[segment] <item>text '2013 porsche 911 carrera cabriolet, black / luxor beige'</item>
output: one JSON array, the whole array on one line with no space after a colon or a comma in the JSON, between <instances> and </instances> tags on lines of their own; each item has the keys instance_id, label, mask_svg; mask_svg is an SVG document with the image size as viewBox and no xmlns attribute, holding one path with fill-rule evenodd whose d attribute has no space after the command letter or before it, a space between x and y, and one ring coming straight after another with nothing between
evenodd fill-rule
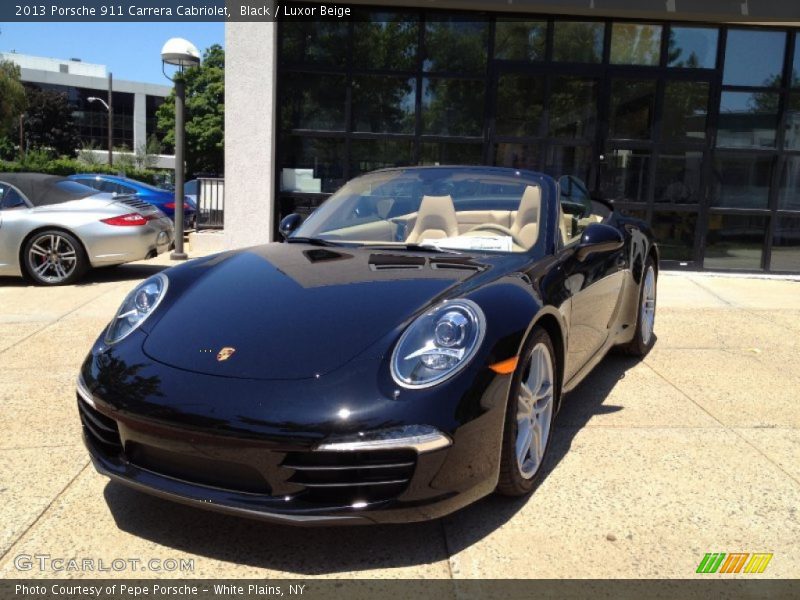
<instances>
[{"instance_id":1,"label":"text '2013 porsche 911 carrera cabriolet, black / luxor beige'","mask_svg":"<svg viewBox=\"0 0 800 600\"><path fill-rule=\"evenodd\" d=\"M654 343L658 250L646 223L616 213L611 206L571 193L548 175L490 167L416 167L377 171L350 181L305 220L290 214L280 224L285 241L196 259L145 280L129 294L84 361L78 380L77 401L86 444L97 470L114 480L169 499L226 512L293 524L355 524L417 521L443 516L495 491L512 497L529 493L543 475L555 419L563 399L613 347L643 357Z\"/></svg>"}]
</instances>

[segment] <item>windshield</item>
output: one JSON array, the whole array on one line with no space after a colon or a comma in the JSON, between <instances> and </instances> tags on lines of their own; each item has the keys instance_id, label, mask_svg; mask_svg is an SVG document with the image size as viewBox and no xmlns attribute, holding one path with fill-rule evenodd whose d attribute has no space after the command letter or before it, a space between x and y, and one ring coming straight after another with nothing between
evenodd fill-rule
<instances>
[{"instance_id":1,"label":"windshield","mask_svg":"<svg viewBox=\"0 0 800 600\"><path fill-rule=\"evenodd\" d=\"M422 245L448 249L509 252L525 252L535 245L539 237L541 219L542 187L536 178L510 170L449 168L441 167L383 171L360 177L349 182L312 214L291 237L316 238L334 242L380 245Z\"/></svg>"}]
</instances>

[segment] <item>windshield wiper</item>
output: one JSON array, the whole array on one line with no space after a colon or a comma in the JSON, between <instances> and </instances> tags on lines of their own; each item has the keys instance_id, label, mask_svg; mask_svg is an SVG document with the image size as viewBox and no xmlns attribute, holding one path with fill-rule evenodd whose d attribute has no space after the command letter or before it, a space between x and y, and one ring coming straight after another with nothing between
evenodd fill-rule
<instances>
[{"instance_id":1,"label":"windshield wiper","mask_svg":"<svg viewBox=\"0 0 800 600\"><path fill-rule=\"evenodd\" d=\"M341 244L328 240L322 238L312 237L290 237L285 240L288 243L303 243L311 245L320 246L340 246Z\"/></svg>"}]
</instances>

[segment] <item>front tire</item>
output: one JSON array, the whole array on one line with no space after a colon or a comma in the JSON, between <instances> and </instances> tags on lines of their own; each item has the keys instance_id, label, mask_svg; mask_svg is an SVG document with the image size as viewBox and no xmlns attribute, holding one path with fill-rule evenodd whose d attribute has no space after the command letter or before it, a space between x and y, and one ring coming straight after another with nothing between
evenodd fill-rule
<instances>
[{"instance_id":1,"label":"front tire","mask_svg":"<svg viewBox=\"0 0 800 600\"><path fill-rule=\"evenodd\" d=\"M540 479L544 460L550 445L552 426L555 414L558 387L556 377L557 371L555 354L550 336L543 328L535 327L525 345L513 377L506 414L500 470L497 492L509 496L520 496L529 493Z\"/></svg>"},{"instance_id":2,"label":"front tire","mask_svg":"<svg viewBox=\"0 0 800 600\"><path fill-rule=\"evenodd\" d=\"M83 275L89 266L82 244L72 235L60 230L45 230L36 233L28 240L23 249L22 261L25 274L38 285L64 285L73 283Z\"/></svg>"},{"instance_id":3,"label":"front tire","mask_svg":"<svg viewBox=\"0 0 800 600\"><path fill-rule=\"evenodd\" d=\"M655 263L652 257L648 257L644 268L642 282L640 286L639 301L637 309L637 325L633 340L622 347L624 353L642 358L648 354L655 342L654 327L656 308L656 290L657 278L655 268Z\"/></svg>"}]
</instances>

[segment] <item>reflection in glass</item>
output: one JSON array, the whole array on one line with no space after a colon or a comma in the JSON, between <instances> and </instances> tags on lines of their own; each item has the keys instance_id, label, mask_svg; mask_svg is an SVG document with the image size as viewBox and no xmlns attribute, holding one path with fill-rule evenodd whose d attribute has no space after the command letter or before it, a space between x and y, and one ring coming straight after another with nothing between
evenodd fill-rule
<instances>
[{"instance_id":1,"label":"reflection in glass","mask_svg":"<svg viewBox=\"0 0 800 600\"><path fill-rule=\"evenodd\" d=\"M352 140L350 148L350 161L351 169L350 174L351 178L366 172L378 169L402 166L410 166L413 162L413 156L414 144L413 140Z\"/></svg>"},{"instance_id":2,"label":"reflection in glass","mask_svg":"<svg viewBox=\"0 0 800 600\"><path fill-rule=\"evenodd\" d=\"M771 262L771 270L800 272L800 217L779 217L773 240Z\"/></svg>"},{"instance_id":3,"label":"reflection in glass","mask_svg":"<svg viewBox=\"0 0 800 600\"><path fill-rule=\"evenodd\" d=\"M665 155L663 154L659 156L655 173L655 202L675 204L697 204L700 200L700 193L703 153L688 151L683 154Z\"/></svg>"},{"instance_id":4,"label":"reflection in glass","mask_svg":"<svg viewBox=\"0 0 800 600\"><path fill-rule=\"evenodd\" d=\"M672 141L684 141L703 140L705 136L706 121L709 97L709 84L705 82L670 81L665 83L663 118L662 139Z\"/></svg>"},{"instance_id":5,"label":"reflection in glass","mask_svg":"<svg viewBox=\"0 0 800 600\"><path fill-rule=\"evenodd\" d=\"M622 205L623 206L615 206L615 211L624 216L638 219L647 222L647 217L646 210Z\"/></svg>"},{"instance_id":6,"label":"reflection in glass","mask_svg":"<svg viewBox=\"0 0 800 600\"><path fill-rule=\"evenodd\" d=\"M647 201L649 174L651 159L650 152L626 149L615 149L607 159L607 164L604 170L601 185L602 195L607 198L630 202L643 202Z\"/></svg>"},{"instance_id":7,"label":"reflection in glass","mask_svg":"<svg viewBox=\"0 0 800 600\"><path fill-rule=\"evenodd\" d=\"M345 146L344 140L329 138L315 138L284 135L281 139L281 191L333 193L345 182L344 168Z\"/></svg>"},{"instance_id":8,"label":"reflection in glass","mask_svg":"<svg viewBox=\"0 0 800 600\"><path fill-rule=\"evenodd\" d=\"M717 146L752 148L771 148L775 146L778 112L779 94L771 92L741 92L723 91L721 97L717 142Z\"/></svg>"},{"instance_id":9,"label":"reflection in glass","mask_svg":"<svg viewBox=\"0 0 800 600\"><path fill-rule=\"evenodd\" d=\"M420 165L476 165L483 164L483 144L466 143L426 142L421 145L421 154Z\"/></svg>"},{"instance_id":10,"label":"reflection in glass","mask_svg":"<svg viewBox=\"0 0 800 600\"><path fill-rule=\"evenodd\" d=\"M523 136L535 136L539 134L539 130L544 100L544 82L543 77L534 77L523 75L503 75L498 78L497 93L496 129L498 135Z\"/></svg>"},{"instance_id":11,"label":"reflection in glass","mask_svg":"<svg viewBox=\"0 0 800 600\"><path fill-rule=\"evenodd\" d=\"M741 215L728 215L710 214L708 230L706 234L706 243L704 263L704 267L708 269L738 269L761 270L762 252L766 232L767 218L759 216Z\"/></svg>"},{"instance_id":12,"label":"reflection in glass","mask_svg":"<svg viewBox=\"0 0 800 600\"><path fill-rule=\"evenodd\" d=\"M718 30L713 28L671 26L668 44L667 66L685 68L715 68L716 64L718 37Z\"/></svg>"},{"instance_id":13,"label":"reflection in glass","mask_svg":"<svg viewBox=\"0 0 800 600\"><path fill-rule=\"evenodd\" d=\"M792 93L789 96L786 112L785 121L785 148L793 150L800 150L800 93Z\"/></svg>"},{"instance_id":14,"label":"reflection in glass","mask_svg":"<svg viewBox=\"0 0 800 600\"><path fill-rule=\"evenodd\" d=\"M494 165L513 168L533 170L537 171L541 169L540 160L540 148L538 143L529 144L517 143L499 143L495 145L494 156Z\"/></svg>"},{"instance_id":15,"label":"reflection in glass","mask_svg":"<svg viewBox=\"0 0 800 600\"><path fill-rule=\"evenodd\" d=\"M345 123L346 79L344 75L331 75L286 73L282 79L281 123L283 130L298 129L327 130L344 130Z\"/></svg>"},{"instance_id":16,"label":"reflection in glass","mask_svg":"<svg viewBox=\"0 0 800 600\"><path fill-rule=\"evenodd\" d=\"M664 260L685 261L692 261L694 254L694 244L697 221L697 212L655 211L651 221L651 225L660 253L660 258Z\"/></svg>"},{"instance_id":17,"label":"reflection in glass","mask_svg":"<svg viewBox=\"0 0 800 600\"><path fill-rule=\"evenodd\" d=\"M781 184L778 195L778 208L784 210L800 210L800 156L796 155L791 155L786 157L781 175Z\"/></svg>"},{"instance_id":18,"label":"reflection in glass","mask_svg":"<svg viewBox=\"0 0 800 600\"><path fill-rule=\"evenodd\" d=\"M557 61L572 62L597 63L602 61L605 25L600 22L588 22L556 21L554 25L553 60Z\"/></svg>"},{"instance_id":19,"label":"reflection in glass","mask_svg":"<svg viewBox=\"0 0 800 600\"><path fill-rule=\"evenodd\" d=\"M483 132L484 119L483 114L485 86L484 81L435 78L425 78L423 82L422 96L423 126L424 133L446 135L481 136Z\"/></svg>"},{"instance_id":20,"label":"reflection in glass","mask_svg":"<svg viewBox=\"0 0 800 600\"><path fill-rule=\"evenodd\" d=\"M792 76L791 87L800 87L800 34L795 33L795 41L793 63Z\"/></svg>"},{"instance_id":21,"label":"reflection in glass","mask_svg":"<svg viewBox=\"0 0 800 600\"><path fill-rule=\"evenodd\" d=\"M354 131L367 132L413 133L415 126L415 101L416 79L379 76L354 76L352 87L352 110Z\"/></svg>"},{"instance_id":22,"label":"reflection in glass","mask_svg":"<svg viewBox=\"0 0 800 600\"><path fill-rule=\"evenodd\" d=\"M630 80L612 79L611 98L610 133L612 138L631 139L649 139L651 135L651 129L655 102L656 84L655 80Z\"/></svg>"},{"instance_id":23,"label":"reflection in glass","mask_svg":"<svg viewBox=\"0 0 800 600\"><path fill-rule=\"evenodd\" d=\"M347 22L321 21L287 21L282 23L281 30L282 41L281 52L281 61L286 64L314 64L334 66L344 66L346 62L346 53L341 51L347 44L348 26Z\"/></svg>"},{"instance_id":24,"label":"reflection in glass","mask_svg":"<svg viewBox=\"0 0 800 600\"><path fill-rule=\"evenodd\" d=\"M551 145L547 148L544 170L547 174L557 178L566 175L572 175L582 180L585 184L589 181L592 161L592 150L590 146L573 146Z\"/></svg>"},{"instance_id":25,"label":"reflection in glass","mask_svg":"<svg viewBox=\"0 0 800 600\"><path fill-rule=\"evenodd\" d=\"M465 20L458 18L435 15L430 17L425 26L425 55L423 66L425 71L468 73L480 74L485 70L488 39L488 25L486 21Z\"/></svg>"},{"instance_id":26,"label":"reflection in glass","mask_svg":"<svg viewBox=\"0 0 800 600\"><path fill-rule=\"evenodd\" d=\"M545 47L547 27L547 23L543 21L527 21L515 19L497 19L496 26L494 54L495 59L527 61L534 61L543 60L545 56Z\"/></svg>"},{"instance_id":27,"label":"reflection in glass","mask_svg":"<svg viewBox=\"0 0 800 600\"><path fill-rule=\"evenodd\" d=\"M660 55L662 25L626 23L615 23L612 25L611 52L610 59L612 64L621 64L655 66L659 65Z\"/></svg>"},{"instance_id":28,"label":"reflection in glass","mask_svg":"<svg viewBox=\"0 0 800 600\"><path fill-rule=\"evenodd\" d=\"M358 68L392 70L412 70L416 68L419 25L415 14L369 11L363 20L354 20L353 25L353 65ZM346 55L340 47L339 54Z\"/></svg>"},{"instance_id":29,"label":"reflection in glass","mask_svg":"<svg viewBox=\"0 0 800 600\"><path fill-rule=\"evenodd\" d=\"M786 39L786 32L746 29L728 29L723 76L723 85L733 85L775 87L780 87Z\"/></svg>"},{"instance_id":30,"label":"reflection in glass","mask_svg":"<svg viewBox=\"0 0 800 600\"><path fill-rule=\"evenodd\" d=\"M736 208L766 208L768 204L768 197L773 165L773 159L769 156L750 156L732 155L715 158L711 182L712 190L712 206L718 206Z\"/></svg>"},{"instance_id":31,"label":"reflection in glass","mask_svg":"<svg viewBox=\"0 0 800 600\"><path fill-rule=\"evenodd\" d=\"M549 115L549 135L553 137L580 138L589 139L594 136L597 112L598 81L594 79L587 79L576 77L563 76L553 78L551 91Z\"/></svg>"}]
</instances>

